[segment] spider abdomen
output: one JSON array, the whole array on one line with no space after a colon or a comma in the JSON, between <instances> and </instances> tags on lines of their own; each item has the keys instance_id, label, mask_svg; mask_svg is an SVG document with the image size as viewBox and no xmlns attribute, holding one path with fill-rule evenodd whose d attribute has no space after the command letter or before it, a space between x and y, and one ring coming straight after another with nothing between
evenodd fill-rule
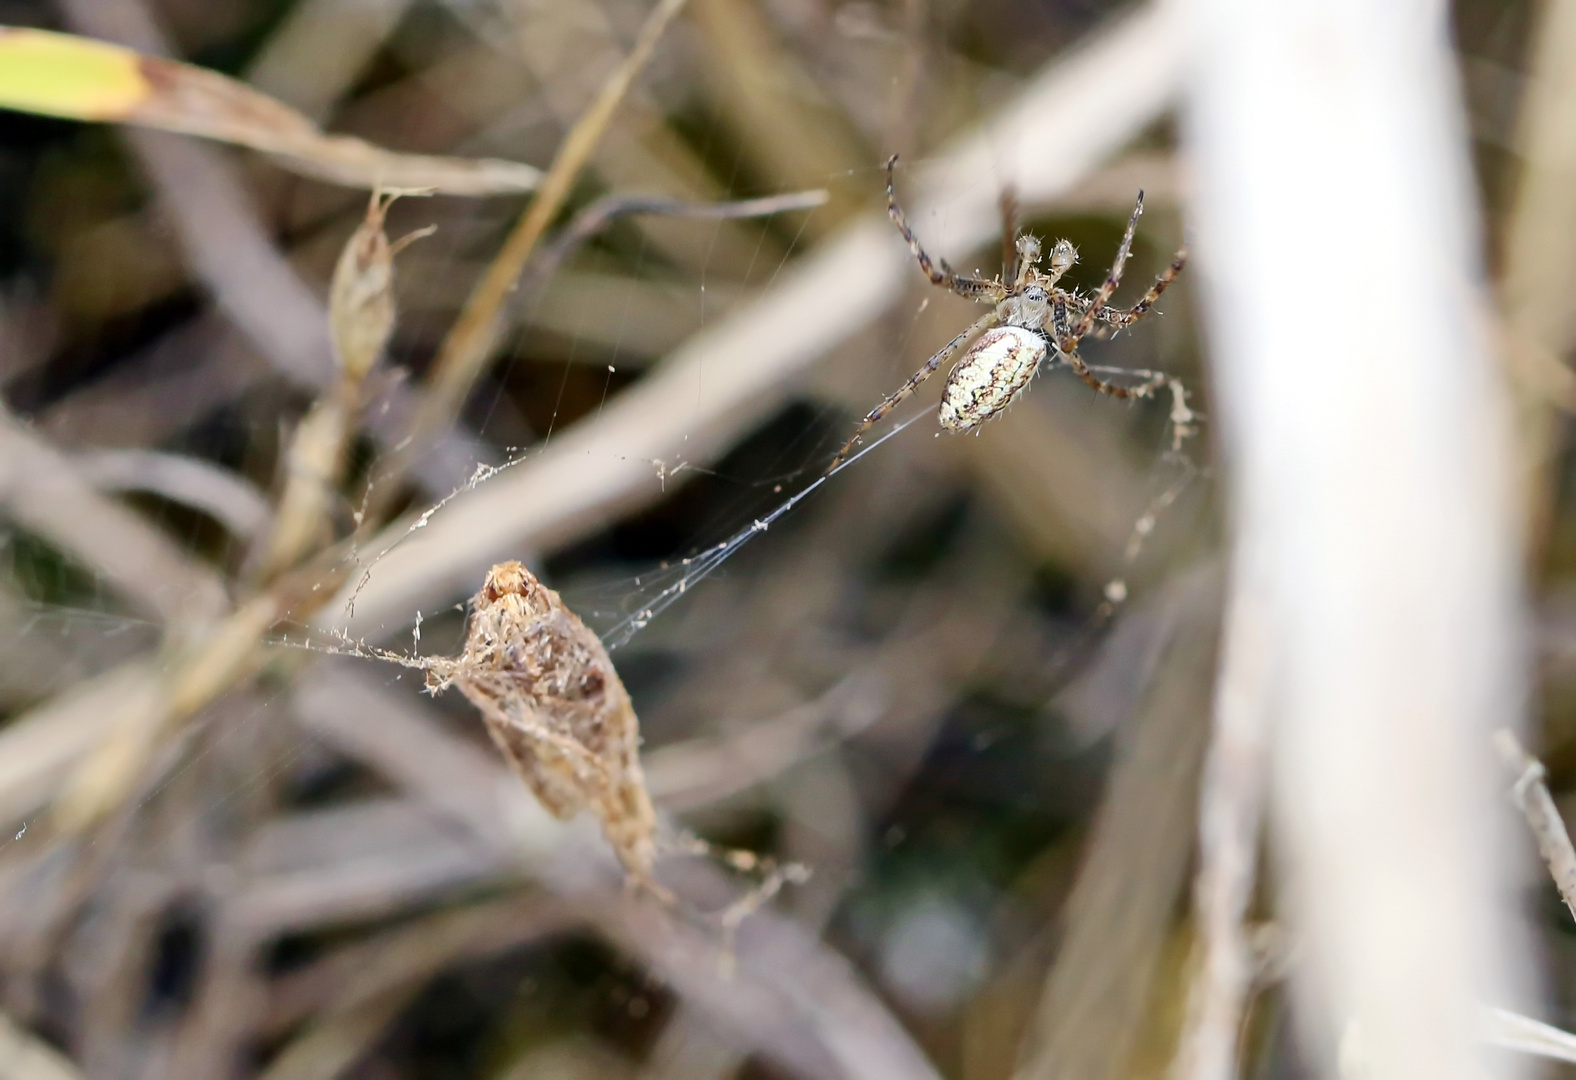
<instances>
[{"instance_id":1,"label":"spider abdomen","mask_svg":"<svg viewBox=\"0 0 1576 1080\"><path fill-rule=\"evenodd\" d=\"M1020 326L999 326L984 332L949 374L943 393L939 416L941 426L956 433L971 430L1001 411L1029 384L1047 351L1047 341L1036 332Z\"/></svg>"}]
</instances>

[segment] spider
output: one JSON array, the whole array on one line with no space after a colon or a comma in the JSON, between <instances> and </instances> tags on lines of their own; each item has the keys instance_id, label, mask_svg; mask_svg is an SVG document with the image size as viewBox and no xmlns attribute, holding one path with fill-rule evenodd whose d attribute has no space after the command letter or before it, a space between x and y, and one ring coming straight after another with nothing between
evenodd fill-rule
<instances>
[{"instance_id":1,"label":"spider","mask_svg":"<svg viewBox=\"0 0 1576 1080\"><path fill-rule=\"evenodd\" d=\"M1050 252L1048 271L1040 269L1041 241L1027 234L1016 238L1017 272L1007 271L1009 281L967 277L955 273L943 260L938 267L919 243L897 203L893 179L897 154L887 160L888 211L931 283L994 307L940 349L898 389L870 411L830 465L828 473L842 464L866 431L905 400L971 339L974 343L948 374L939 411L940 426L953 432L971 431L1005 409L1028 385L1053 346L1052 363L1064 362L1094 390L1123 399L1148 397L1169 380L1164 374L1140 371L1129 372L1146 380L1135 386L1106 381L1077 354L1078 344L1100 321L1115 330L1126 328L1145 315L1186 264L1187 252L1183 248L1138 303L1126 311L1105 306L1119 285L1144 202L1140 191L1111 270L1094 296L1085 298L1056 284L1075 264L1079 255L1070 241L1058 240Z\"/></svg>"}]
</instances>

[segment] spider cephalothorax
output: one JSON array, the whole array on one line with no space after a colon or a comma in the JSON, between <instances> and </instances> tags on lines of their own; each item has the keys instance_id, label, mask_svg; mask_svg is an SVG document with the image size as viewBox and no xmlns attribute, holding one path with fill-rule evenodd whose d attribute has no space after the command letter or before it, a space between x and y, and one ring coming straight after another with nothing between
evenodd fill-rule
<instances>
[{"instance_id":1,"label":"spider cephalothorax","mask_svg":"<svg viewBox=\"0 0 1576 1080\"><path fill-rule=\"evenodd\" d=\"M1078 344L1098 322L1119 330L1141 318L1182 270L1187 254L1183 249L1136 305L1126 310L1105 306L1119 284L1144 202L1140 192L1109 275L1093 296L1084 297L1057 284L1077 262L1077 251L1067 240L1057 240L1043 269L1040 240L1027 234L1016 239L1017 270L993 280L956 275L944 262L937 266L918 242L896 202L893 174L896 154L888 162L888 212L931 282L993 308L934 354L920 370L870 412L830 466L835 470L864 433L910 395L964 345L973 343L948 375L939 412L940 425L951 431L970 431L1002 411L1030 382L1048 353L1054 362L1066 363L1082 380L1097 391L1121 398L1147 397L1168 381L1165 375L1152 372L1126 372L1143 380L1133 386L1105 380L1077 354Z\"/></svg>"}]
</instances>

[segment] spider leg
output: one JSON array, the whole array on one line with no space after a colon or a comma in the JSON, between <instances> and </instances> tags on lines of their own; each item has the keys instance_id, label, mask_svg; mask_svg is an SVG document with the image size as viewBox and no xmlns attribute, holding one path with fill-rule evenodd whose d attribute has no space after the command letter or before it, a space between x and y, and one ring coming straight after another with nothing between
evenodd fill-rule
<instances>
[{"instance_id":1,"label":"spider leg","mask_svg":"<svg viewBox=\"0 0 1576 1080\"><path fill-rule=\"evenodd\" d=\"M1088 386L1112 397L1150 397L1170 378L1162 372L1146 371L1128 371L1123 367L1092 367L1083 362L1083 357L1075 351L1068 353L1062 353L1061 357L1079 378ZM1098 371L1137 375L1145 380L1135 386L1129 386L1108 382L1094 372Z\"/></svg>"},{"instance_id":2,"label":"spider leg","mask_svg":"<svg viewBox=\"0 0 1576 1080\"><path fill-rule=\"evenodd\" d=\"M1147 398L1156 390L1169 384L1173 378L1169 373L1150 369L1129 369L1098 365L1088 365L1088 370L1095 374L1110 374L1140 379L1141 383L1127 388L1131 398Z\"/></svg>"},{"instance_id":3,"label":"spider leg","mask_svg":"<svg viewBox=\"0 0 1576 1080\"><path fill-rule=\"evenodd\" d=\"M1002 280L1008 283L1016 278L1018 270L1017 262L1018 254L1016 247L1018 220L1018 202L1015 189L1009 185L1003 189L1000 195L999 206L1001 221L1003 266L1002 271Z\"/></svg>"},{"instance_id":4,"label":"spider leg","mask_svg":"<svg viewBox=\"0 0 1576 1080\"><path fill-rule=\"evenodd\" d=\"M1088 303L1076 324L1072 327L1065 340L1059 337L1057 343L1059 348L1070 357L1074 354L1079 340L1090 332L1100 310L1104 307L1119 286L1126 260L1129 254L1143 206L1143 192L1140 191L1109 274L1097 292Z\"/></svg>"},{"instance_id":5,"label":"spider leg","mask_svg":"<svg viewBox=\"0 0 1576 1080\"><path fill-rule=\"evenodd\" d=\"M994 282L958 275L943 261L938 266L925 251L914 234L896 200L894 181L894 169L899 156L895 154L888 159L887 166L888 181L887 188L889 216L909 245L921 268L933 284L947 288L965 297L983 300L999 300L1000 288Z\"/></svg>"},{"instance_id":6,"label":"spider leg","mask_svg":"<svg viewBox=\"0 0 1576 1080\"><path fill-rule=\"evenodd\" d=\"M842 447L827 470L827 476L841 466L864 433L910 396L969 340L995 323L998 315L993 309L951 340L938 351L896 391L889 395L868 413L854 433Z\"/></svg>"},{"instance_id":7,"label":"spider leg","mask_svg":"<svg viewBox=\"0 0 1576 1080\"><path fill-rule=\"evenodd\" d=\"M1058 290L1053 299L1051 312L1052 334L1057 350L1057 358L1067 363L1078 377L1096 391L1121 399L1150 397L1156 387L1147 382L1131 387L1100 378L1095 369L1086 364L1077 352L1078 338L1069 327L1068 299L1081 304L1082 301ZM1134 372L1139 375L1152 376L1152 372ZM1100 367L1100 371L1114 370ZM1095 309L1092 303L1089 310Z\"/></svg>"},{"instance_id":8,"label":"spider leg","mask_svg":"<svg viewBox=\"0 0 1576 1080\"><path fill-rule=\"evenodd\" d=\"M1105 306L1119 285L1143 207L1143 195L1140 191L1112 267L1105 281L1095 295L1086 300L1059 290L1054 295L1050 317L1052 332L1059 358L1067 363L1083 382L1098 392L1122 399L1147 398L1168 381L1162 373L1136 370L1130 374L1145 380L1133 387L1105 380L1096 372L1111 372L1109 368L1092 368L1076 352L1081 339L1089 335L1097 319L1120 328L1129 325L1145 314L1185 266L1187 251L1183 249L1134 308L1125 312ZM1070 322L1069 305L1081 308L1076 324Z\"/></svg>"},{"instance_id":9,"label":"spider leg","mask_svg":"<svg viewBox=\"0 0 1576 1080\"><path fill-rule=\"evenodd\" d=\"M1137 304L1127 311L1106 307L1099 308L1095 318L1119 329L1127 327L1147 313L1165 290L1178 276L1186 264L1189 252L1184 248L1178 251L1172 263L1159 277Z\"/></svg>"}]
</instances>

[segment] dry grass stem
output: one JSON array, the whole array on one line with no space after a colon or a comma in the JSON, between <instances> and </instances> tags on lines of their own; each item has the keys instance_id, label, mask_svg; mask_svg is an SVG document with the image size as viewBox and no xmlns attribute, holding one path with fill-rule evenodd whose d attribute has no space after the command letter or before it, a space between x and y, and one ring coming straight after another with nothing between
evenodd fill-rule
<instances>
[{"instance_id":1,"label":"dry grass stem","mask_svg":"<svg viewBox=\"0 0 1576 1080\"><path fill-rule=\"evenodd\" d=\"M261 490L244 478L199 457L144 449L108 449L83 451L73 455L73 461L85 479L101 492L116 493L130 491L148 492L204 512L225 525L237 538L251 539L267 526L273 512Z\"/></svg>"},{"instance_id":2,"label":"dry grass stem","mask_svg":"<svg viewBox=\"0 0 1576 1080\"><path fill-rule=\"evenodd\" d=\"M393 265L396 249L432 230L420 230L392 246L384 230L385 217L393 198L374 192L363 221L348 240L337 263L330 288L329 325L339 372L335 384L315 402L294 433L285 463L285 476L272 531L255 571L259 580L268 580L292 566L331 535L330 508L345 469L349 441L362 407L364 383L380 358L393 331L396 319Z\"/></svg>"},{"instance_id":3,"label":"dry grass stem","mask_svg":"<svg viewBox=\"0 0 1576 1080\"><path fill-rule=\"evenodd\" d=\"M1233 555L1261 575L1264 631L1274 670L1270 760L1279 907L1303 957L1294 974L1299 1043L1314 1074L1336 1075L1348 1032L1358 1031L1369 1077L1475 1080L1488 1068L1472 1025L1482 998L1514 1000L1523 991L1505 887L1508 849L1494 838L1494 787L1481 736L1523 709L1521 543L1513 501L1510 402L1479 315L1482 266L1477 195L1454 55L1446 35L1365 7L1302 2L1264 6L1248 0L1192 0L1185 34L1194 45L1190 102L1194 227L1209 240L1204 312L1219 400L1214 420L1232 454ZM1328 321L1304 291L1285 286L1308 271L1310 252L1338 240L1345 263L1393 286L1385 307L1410 313L1403 324L1375 305L1351 313L1332 349ZM1310 39L1340 64L1305 63ZM1494 1061L1495 1075L1518 1076L1515 1062ZM1378 399L1374 386L1409 388Z\"/></svg>"},{"instance_id":4,"label":"dry grass stem","mask_svg":"<svg viewBox=\"0 0 1576 1080\"><path fill-rule=\"evenodd\" d=\"M1152 980L1186 873L1189 851L1186 840L1197 806L1199 777L1210 730L1207 719L1210 673L1216 666L1215 626L1218 619L1219 571L1198 567L1155 600L1166 630L1153 680L1146 682L1131 728L1126 732L1066 912L1066 929L1053 966L1044 982L1034 1019L1020 1046L1014 1080L1113 1080L1124 1075L1146 1013Z\"/></svg>"},{"instance_id":5,"label":"dry grass stem","mask_svg":"<svg viewBox=\"0 0 1576 1080\"><path fill-rule=\"evenodd\" d=\"M1256 881L1258 840L1265 786L1273 674L1261 581L1239 566L1226 625L1224 654L1216 689L1211 741L1205 766L1199 816L1199 866L1194 888L1194 907L1198 930L1198 965L1188 997L1188 1012L1171 1080L1237 1080L1243 1016L1257 966L1246 920Z\"/></svg>"},{"instance_id":6,"label":"dry grass stem","mask_svg":"<svg viewBox=\"0 0 1576 1080\"><path fill-rule=\"evenodd\" d=\"M331 526L327 515L334 488L343 470L348 436L358 412L364 379L380 355L394 324L392 259L395 249L382 230L389 201L375 192L364 220L347 243L338 264L331 292L332 331L341 370L334 386L317 401L297 429L287 456L287 475L273 527L253 577L270 585L254 594L199 641L174 645L157 694L129 700L121 709L113 735L94 749L56 799L55 822L68 833L86 830L123 800L156 747L175 729L259 667L262 661L261 645L271 627L291 613L306 614L329 596L341 568L331 550L316 564L293 570L309 552L326 544Z\"/></svg>"},{"instance_id":7,"label":"dry grass stem","mask_svg":"<svg viewBox=\"0 0 1576 1080\"><path fill-rule=\"evenodd\" d=\"M329 182L370 189L378 187L428 188L456 195L481 195L531 191L542 177L538 170L528 165L494 160L474 160L394 153L350 136L328 136L299 112L241 82L203 68L137 53L119 46L32 29L0 28L7 47L31 46L41 51L58 51L66 44L96 55L98 64L122 66L134 91L107 109L55 113L73 119L121 122L236 144L267 153L288 169Z\"/></svg>"},{"instance_id":8,"label":"dry grass stem","mask_svg":"<svg viewBox=\"0 0 1576 1080\"><path fill-rule=\"evenodd\" d=\"M711 220L729 220L768 216L791 211L813 209L826 203L829 195L824 188L755 199L709 203L697 203L662 197L614 194L602 197L581 210L525 268L517 290L526 298L531 297L536 287L553 279L571 256L612 222L625 217L646 215Z\"/></svg>"}]
</instances>

